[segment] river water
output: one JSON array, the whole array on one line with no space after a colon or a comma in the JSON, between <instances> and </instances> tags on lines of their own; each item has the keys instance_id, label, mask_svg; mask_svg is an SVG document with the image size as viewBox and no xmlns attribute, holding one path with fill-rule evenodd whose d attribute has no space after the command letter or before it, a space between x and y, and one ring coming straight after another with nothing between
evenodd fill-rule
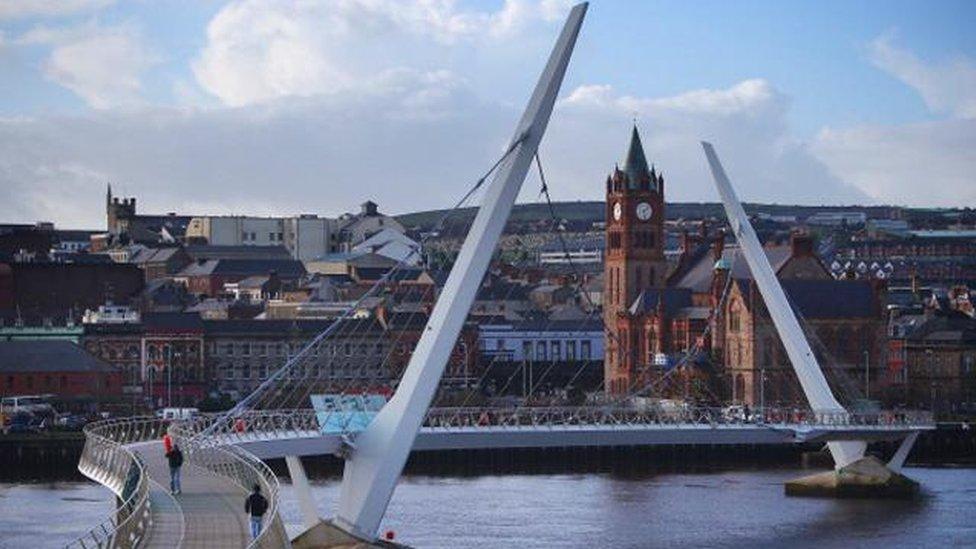
<instances>
[{"instance_id":1,"label":"river water","mask_svg":"<svg viewBox=\"0 0 976 549\"><path fill-rule=\"evenodd\" d=\"M382 530L394 530L398 541L420 548L497 547L545 548L644 547L856 547L976 547L976 469L912 469L905 472L922 483L925 496L915 501L849 500L787 498L783 494L782 482L812 472L794 469L747 470L629 475L600 474L508 475L465 477L408 476L403 479L394 496ZM89 482L38 484L0 484L0 547L39 549L58 546L111 512L112 499L107 490ZM323 510L331 510L338 493L338 480L315 481L314 493ZM289 485L284 485L283 515L290 528L297 527L299 517Z\"/></svg>"}]
</instances>

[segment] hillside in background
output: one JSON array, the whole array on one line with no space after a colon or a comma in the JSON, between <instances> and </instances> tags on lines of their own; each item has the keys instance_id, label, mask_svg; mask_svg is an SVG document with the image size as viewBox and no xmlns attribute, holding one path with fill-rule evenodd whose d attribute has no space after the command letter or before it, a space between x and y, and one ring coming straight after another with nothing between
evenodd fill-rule
<instances>
[{"instance_id":1,"label":"hillside in background","mask_svg":"<svg viewBox=\"0 0 976 549\"><path fill-rule=\"evenodd\" d=\"M745 208L748 214L762 213L777 216L795 216L799 221L819 211L863 211L871 218L891 218L903 208L887 206L809 206L745 203ZM572 222L590 223L605 220L605 206L603 201L576 201L574 202L554 202L553 206L557 217ZM666 209L667 220L714 218L724 218L724 212L720 203L705 203L680 202L667 204ZM510 223L518 224L529 223L549 219L549 212L546 203L525 203L515 205L510 218ZM444 214L447 210L431 210L404 214L395 217L406 227L426 230L431 228ZM476 208L470 207L458 211L451 219L458 224L470 224L476 212Z\"/></svg>"}]
</instances>

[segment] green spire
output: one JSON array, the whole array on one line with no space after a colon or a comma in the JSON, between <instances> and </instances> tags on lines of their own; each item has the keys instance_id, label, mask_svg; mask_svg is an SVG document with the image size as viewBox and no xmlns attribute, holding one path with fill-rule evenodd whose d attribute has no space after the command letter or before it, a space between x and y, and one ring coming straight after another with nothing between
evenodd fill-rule
<instances>
[{"instance_id":1,"label":"green spire","mask_svg":"<svg viewBox=\"0 0 976 549\"><path fill-rule=\"evenodd\" d=\"M657 188L657 183L656 179L650 177L650 172L641 141L636 125L633 128L629 147L626 158L624 162L623 172L626 174L628 182L628 188L636 189L641 181L647 178L650 182L651 188Z\"/></svg>"}]
</instances>

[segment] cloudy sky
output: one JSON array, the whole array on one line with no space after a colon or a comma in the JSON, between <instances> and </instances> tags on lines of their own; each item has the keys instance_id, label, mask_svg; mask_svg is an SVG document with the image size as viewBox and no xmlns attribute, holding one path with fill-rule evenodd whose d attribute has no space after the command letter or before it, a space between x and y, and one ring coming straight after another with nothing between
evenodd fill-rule
<instances>
[{"instance_id":1,"label":"cloudy sky","mask_svg":"<svg viewBox=\"0 0 976 549\"><path fill-rule=\"evenodd\" d=\"M61 227L102 228L105 184L139 199L140 211L260 215L307 213L336 215L370 198L392 213L448 206L496 158L509 135L570 6L563 0L293 0L12 0L0 2L0 222L54 221ZM635 116L650 159L666 173L668 200L717 200L697 141L713 141L744 200L804 204L898 204L916 206L975 206L976 194L976 3L968 1L684 2L593 1L541 153L556 200L601 199L605 175L623 155ZM530 175L521 200L536 200L539 182Z\"/></svg>"}]
</instances>

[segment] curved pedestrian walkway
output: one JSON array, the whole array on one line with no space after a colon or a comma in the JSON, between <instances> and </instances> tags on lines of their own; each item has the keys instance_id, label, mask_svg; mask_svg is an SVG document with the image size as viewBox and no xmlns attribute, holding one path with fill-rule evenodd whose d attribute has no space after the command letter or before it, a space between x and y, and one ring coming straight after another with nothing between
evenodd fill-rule
<instances>
[{"instance_id":1,"label":"curved pedestrian walkway","mask_svg":"<svg viewBox=\"0 0 976 549\"><path fill-rule=\"evenodd\" d=\"M243 506L246 495L237 485L190 464L188 459L182 470L182 493L174 496L169 493L169 472L161 441L152 441L130 445L130 448L140 454L151 478L150 499L152 506L153 526L144 546L152 548L245 548L250 540L248 523Z\"/></svg>"}]
</instances>

